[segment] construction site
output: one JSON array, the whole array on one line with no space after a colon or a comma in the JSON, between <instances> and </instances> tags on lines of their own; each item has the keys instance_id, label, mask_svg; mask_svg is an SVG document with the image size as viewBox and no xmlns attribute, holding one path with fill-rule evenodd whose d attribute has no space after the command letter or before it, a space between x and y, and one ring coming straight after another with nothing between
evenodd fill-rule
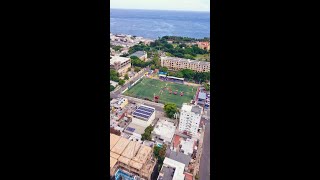
<instances>
[{"instance_id":1,"label":"construction site","mask_svg":"<svg viewBox=\"0 0 320 180\"><path fill-rule=\"evenodd\" d=\"M153 149L150 147L139 143L139 142L131 140L131 141L123 137L114 134L110 134L110 176L115 178L116 180L121 178L122 179L131 179L150 180L156 164L156 160L153 156Z\"/></svg>"}]
</instances>

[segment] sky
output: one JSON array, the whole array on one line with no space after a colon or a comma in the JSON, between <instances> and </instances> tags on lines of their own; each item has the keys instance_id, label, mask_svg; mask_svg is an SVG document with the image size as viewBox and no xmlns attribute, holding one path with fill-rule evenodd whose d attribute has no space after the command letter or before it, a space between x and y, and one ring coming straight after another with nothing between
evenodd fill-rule
<instances>
[{"instance_id":1,"label":"sky","mask_svg":"<svg viewBox=\"0 0 320 180\"><path fill-rule=\"evenodd\" d=\"M191 11L205 11L209 12L210 10L210 0L110 0L110 6L111 8L122 9L136 9L157 10L172 10Z\"/></svg>"}]
</instances>

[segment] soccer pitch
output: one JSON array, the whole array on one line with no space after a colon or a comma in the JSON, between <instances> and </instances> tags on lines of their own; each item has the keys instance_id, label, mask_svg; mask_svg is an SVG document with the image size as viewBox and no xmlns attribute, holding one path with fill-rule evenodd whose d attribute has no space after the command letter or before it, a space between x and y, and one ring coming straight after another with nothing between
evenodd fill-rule
<instances>
[{"instance_id":1,"label":"soccer pitch","mask_svg":"<svg viewBox=\"0 0 320 180\"><path fill-rule=\"evenodd\" d=\"M125 92L124 91L124 95L135 97L140 99L144 99L147 98L153 101L154 95L159 96L159 103L163 103L164 104L169 102L174 103L179 107L181 107L183 102L184 103L188 103L193 99L197 89L196 87L173 83L154 79L144 78L143 78L132 87ZM172 94L170 94L168 88L172 90ZM182 92L185 94L182 96L180 96L180 92ZM177 95L174 95L175 90L177 93Z\"/></svg>"}]
</instances>

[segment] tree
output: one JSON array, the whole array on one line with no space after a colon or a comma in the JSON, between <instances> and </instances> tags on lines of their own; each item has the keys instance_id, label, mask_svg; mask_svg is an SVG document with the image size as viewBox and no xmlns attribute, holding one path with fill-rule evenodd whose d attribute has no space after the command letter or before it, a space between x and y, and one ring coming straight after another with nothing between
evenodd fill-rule
<instances>
[{"instance_id":1,"label":"tree","mask_svg":"<svg viewBox=\"0 0 320 180\"><path fill-rule=\"evenodd\" d=\"M114 90L116 88L114 86L110 84L110 92Z\"/></svg>"},{"instance_id":2,"label":"tree","mask_svg":"<svg viewBox=\"0 0 320 180\"><path fill-rule=\"evenodd\" d=\"M117 73L118 72L112 69L111 71L110 69L110 80L117 82L119 82L120 78L119 80L119 74Z\"/></svg>"},{"instance_id":3,"label":"tree","mask_svg":"<svg viewBox=\"0 0 320 180\"><path fill-rule=\"evenodd\" d=\"M137 72L138 72L142 69L139 67L134 67L134 71Z\"/></svg>"},{"instance_id":4,"label":"tree","mask_svg":"<svg viewBox=\"0 0 320 180\"><path fill-rule=\"evenodd\" d=\"M124 79L126 80L130 79L129 78L128 74L125 74Z\"/></svg>"},{"instance_id":5,"label":"tree","mask_svg":"<svg viewBox=\"0 0 320 180\"><path fill-rule=\"evenodd\" d=\"M122 86L125 82L125 81L121 79L119 82L119 85Z\"/></svg>"},{"instance_id":6,"label":"tree","mask_svg":"<svg viewBox=\"0 0 320 180\"><path fill-rule=\"evenodd\" d=\"M152 69L150 70L155 70L155 65L152 64L150 68Z\"/></svg>"},{"instance_id":7,"label":"tree","mask_svg":"<svg viewBox=\"0 0 320 180\"><path fill-rule=\"evenodd\" d=\"M151 133L153 130L153 126L149 125L151 126L148 126L145 130L145 132L140 136L142 136L141 139L142 141L147 140L151 140Z\"/></svg>"},{"instance_id":8,"label":"tree","mask_svg":"<svg viewBox=\"0 0 320 180\"><path fill-rule=\"evenodd\" d=\"M172 118L173 118L175 113L178 112L177 105L173 103L166 103L164 106L164 110L167 116L167 117Z\"/></svg>"},{"instance_id":9,"label":"tree","mask_svg":"<svg viewBox=\"0 0 320 180\"><path fill-rule=\"evenodd\" d=\"M204 87L206 91L210 91L210 85L206 83L205 82Z\"/></svg>"},{"instance_id":10,"label":"tree","mask_svg":"<svg viewBox=\"0 0 320 180\"><path fill-rule=\"evenodd\" d=\"M193 79L195 74L196 73L192 70L188 69L183 69L184 70L181 70L182 75L183 73L183 77L189 80Z\"/></svg>"},{"instance_id":11,"label":"tree","mask_svg":"<svg viewBox=\"0 0 320 180\"><path fill-rule=\"evenodd\" d=\"M115 46L112 48L116 51L119 51L124 47L120 46Z\"/></svg>"},{"instance_id":12,"label":"tree","mask_svg":"<svg viewBox=\"0 0 320 180\"><path fill-rule=\"evenodd\" d=\"M168 68L166 67L161 67L159 70L162 72L168 72Z\"/></svg>"},{"instance_id":13,"label":"tree","mask_svg":"<svg viewBox=\"0 0 320 180\"><path fill-rule=\"evenodd\" d=\"M156 146L154 148L154 155L158 160L159 167L161 167L163 163L166 153L166 152L167 147L165 143L162 147Z\"/></svg>"},{"instance_id":14,"label":"tree","mask_svg":"<svg viewBox=\"0 0 320 180\"><path fill-rule=\"evenodd\" d=\"M177 72L176 72L174 76L179 78L183 78L183 73L179 71Z\"/></svg>"}]
</instances>

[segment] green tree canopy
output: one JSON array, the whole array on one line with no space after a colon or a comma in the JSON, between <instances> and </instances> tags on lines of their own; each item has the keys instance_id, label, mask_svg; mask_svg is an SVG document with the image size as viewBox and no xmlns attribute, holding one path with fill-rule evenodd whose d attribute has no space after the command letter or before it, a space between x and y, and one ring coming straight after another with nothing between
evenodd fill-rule
<instances>
[{"instance_id":1,"label":"green tree canopy","mask_svg":"<svg viewBox=\"0 0 320 180\"><path fill-rule=\"evenodd\" d=\"M125 80L121 80L123 79L119 80L119 85L121 85L122 86L125 82Z\"/></svg>"},{"instance_id":2,"label":"green tree canopy","mask_svg":"<svg viewBox=\"0 0 320 180\"><path fill-rule=\"evenodd\" d=\"M167 117L172 118L173 118L175 113L178 112L177 105L173 103L166 103L164 106L164 110L167 116Z\"/></svg>"}]
</instances>

